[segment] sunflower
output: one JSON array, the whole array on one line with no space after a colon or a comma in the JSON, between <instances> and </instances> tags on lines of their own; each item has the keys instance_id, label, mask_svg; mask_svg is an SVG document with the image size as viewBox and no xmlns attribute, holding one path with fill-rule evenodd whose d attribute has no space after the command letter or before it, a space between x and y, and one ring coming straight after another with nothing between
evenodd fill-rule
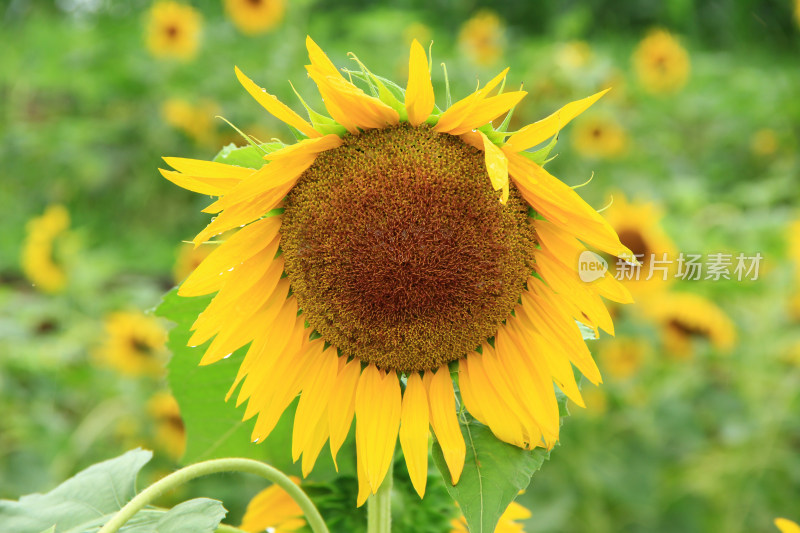
<instances>
[{"instance_id":1,"label":"sunflower","mask_svg":"<svg viewBox=\"0 0 800 533\"><path fill-rule=\"evenodd\" d=\"M296 531L302 528L306 525L303 511L294 499L283 489L278 484L273 484L253 497L247 506L240 529L255 533L266 531L277 533ZM294 476L289 477L295 484L299 485L300 480Z\"/></svg>"},{"instance_id":2,"label":"sunflower","mask_svg":"<svg viewBox=\"0 0 800 533\"><path fill-rule=\"evenodd\" d=\"M67 281L67 274L65 269L58 259L59 243L68 229L70 224L69 213L63 205L50 205L41 216L31 219L27 225L27 236L24 243L21 258L21 266L27 278L40 290L47 293L56 293L63 289Z\"/></svg>"},{"instance_id":3,"label":"sunflower","mask_svg":"<svg viewBox=\"0 0 800 533\"><path fill-rule=\"evenodd\" d=\"M623 155L627 147L627 134L620 124L612 118L597 115L576 121L571 137L573 146L578 153L587 157L612 159Z\"/></svg>"},{"instance_id":4,"label":"sunflower","mask_svg":"<svg viewBox=\"0 0 800 533\"><path fill-rule=\"evenodd\" d=\"M656 289L662 289L674 280L678 265L675 245L660 225L661 213L660 207L653 203L629 202L623 193L617 192L612 193L613 203L604 213L608 221L619 237L622 243L634 253L641 265L637 267L623 260L619 260L609 265L616 278L624 282L628 288L641 294L651 292Z\"/></svg>"},{"instance_id":5,"label":"sunflower","mask_svg":"<svg viewBox=\"0 0 800 533\"><path fill-rule=\"evenodd\" d=\"M800 533L800 526L793 521L785 518L776 518L774 521L775 526L783 533ZM800 19L800 15L798 18Z\"/></svg>"},{"instance_id":6,"label":"sunflower","mask_svg":"<svg viewBox=\"0 0 800 533\"><path fill-rule=\"evenodd\" d=\"M123 311L110 314L105 321L106 339L93 355L97 361L112 367L126 375L137 376L142 375L159 376L163 375L167 356L166 346L167 332L160 321L139 311Z\"/></svg>"},{"instance_id":7,"label":"sunflower","mask_svg":"<svg viewBox=\"0 0 800 533\"><path fill-rule=\"evenodd\" d=\"M170 1L162 1L154 4L149 12L147 24L146 39L149 51L156 57L170 57L182 60L191 60L195 55L199 45L200 31L202 23L202 17L200 13L189 5Z\"/></svg>"},{"instance_id":8,"label":"sunflower","mask_svg":"<svg viewBox=\"0 0 800 533\"><path fill-rule=\"evenodd\" d=\"M161 391L152 396L148 402L148 412L156 423L155 440L159 447L167 452L169 456L176 460L182 456L185 450L186 440L186 431L177 401L169 392Z\"/></svg>"},{"instance_id":9,"label":"sunflower","mask_svg":"<svg viewBox=\"0 0 800 533\"><path fill-rule=\"evenodd\" d=\"M458 40L460 46L464 53L478 65L490 65L495 63L502 54L504 46L505 30L503 22L497 14L488 10L481 10L464 23L460 30Z\"/></svg>"},{"instance_id":10,"label":"sunflower","mask_svg":"<svg viewBox=\"0 0 800 533\"><path fill-rule=\"evenodd\" d=\"M717 350L726 352L731 350L736 339L735 327L730 318L714 303L698 295L686 293L666 293L642 302L641 307L645 316L654 322L660 329L665 348L669 354L678 358L686 358L692 354L692 343L694 339L706 339Z\"/></svg>"},{"instance_id":11,"label":"sunflower","mask_svg":"<svg viewBox=\"0 0 800 533\"><path fill-rule=\"evenodd\" d=\"M627 379L635 374L641 366L649 351L649 344L637 338L619 338L613 342L603 341L598 350L598 358L602 367L609 375L619 380L623 380Z\"/></svg>"},{"instance_id":12,"label":"sunflower","mask_svg":"<svg viewBox=\"0 0 800 533\"><path fill-rule=\"evenodd\" d=\"M264 33L278 25L283 19L286 7L285 0L225 0L225 9L228 15L238 29L245 34L252 35Z\"/></svg>"},{"instance_id":13,"label":"sunflower","mask_svg":"<svg viewBox=\"0 0 800 533\"><path fill-rule=\"evenodd\" d=\"M219 114L219 107L214 102L208 101L201 102L196 105L179 98L173 98L164 102L161 109L162 116L167 124L184 133L198 144L207 145L214 142L214 117Z\"/></svg>"},{"instance_id":14,"label":"sunflower","mask_svg":"<svg viewBox=\"0 0 800 533\"><path fill-rule=\"evenodd\" d=\"M767 157L775 154L779 147L777 136L774 130L769 128L763 128L754 132L751 137L750 147L753 154L762 157Z\"/></svg>"},{"instance_id":15,"label":"sunflower","mask_svg":"<svg viewBox=\"0 0 800 533\"><path fill-rule=\"evenodd\" d=\"M575 70L583 68L592 60L593 54L591 47L584 41L572 41L562 44L557 50L555 56L556 64L567 70Z\"/></svg>"},{"instance_id":16,"label":"sunflower","mask_svg":"<svg viewBox=\"0 0 800 533\"><path fill-rule=\"evenodd\" d=\"M613 333L613 324L600 296L621 302L632 301L627 290L608 275L590 284L581 283L576 271L584 243L615 255L630 256L609 224L570 188L543 169L526 150L545 141L603 94L574 102L513 134L493 129L490 123L516 105L525 92L491 93L504 79L508 69L472 94L442 111L435 106L427 55L418 41L412 42L407 89L391 88L364 68L363 78L379 96L370 96L340 73L315 42L308 37L309 75L316 83L332 119L310 110L311 124L237 70L239 81L262 106L306 137L298 142L264 155L268 163L256 170L214 162L165 157L175 171L161 170L164 177L192 191L221 197L204 211L219 214L194 238L197 245L222 232L237 228L181 285L177 294L187 297L218 293L193 325L192 346L214 338L199 364L212 364L241 346L250 344L228 397L240 386L237 404L248 401L244 418L257 417L251 437L263 442L294 398L301 393L294 424L293 453L307 475L327 440L334 460L355 417L360 506L382 484L399 438L414 487L422 497L427 477L429 424L440 444L454 484L459 480L467 450L459 427L451 370L457 374L465 408L503 440L524 448L552 447L558 438L559 418L553 381L579 405L583 405L570 362L595 384L601 379L575 321Z\"/></svg>"},{"instance_id":17,"label":"sunflower","mask_svg":"<svg viewBox=\"0 0 800 533\"><path fill-rule=\"evenodd\" d=\"M690 61L688 53L675 38L669 32L662 30L655 30L650 33L640 42L635 51L633 57L634 68L639 81L648 92L656 94L675 92L683 88L688 79L690 71Z\"/></svg>"},{"instance_id":18,"label":"sunflower","mask_svg":"<svg viewBox=\"0 0 800 533\"><path fill-rule=\"evenodd\" d=\"M526 520L531 517L531 512L523 506L516 502L511 502L499 519L497 526L495 528L494 533L524 533L523 525L516 521ZM458 519L454 519L451 523L452 528L450 533L467 533L469 530L465 519L462 517Z\"/></svg>"}]
</instances>

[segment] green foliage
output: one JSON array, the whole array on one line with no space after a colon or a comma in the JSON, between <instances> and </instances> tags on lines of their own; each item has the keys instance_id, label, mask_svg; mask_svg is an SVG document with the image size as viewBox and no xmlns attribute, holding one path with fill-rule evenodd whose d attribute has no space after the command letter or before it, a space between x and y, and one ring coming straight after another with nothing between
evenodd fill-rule
<instances>
[{"instance_id":1,"label":"green foliage","mask_svg":"<svg viewBox=\"0 0 800 533\"><path fill-rule=\"evenodd\" d=\"M550 453L539 448L528 451L501 441L494 436L489 429L465 414L460 421L460 428L466 444L467 450L464 468L458 483L454 486L450 481L450 475L441 448L436 440L432 449L434 462L444 478L447 490L459 506L472 533L490 533L494 531L499 518L521 490L527 488L534 473L540 469L545 459L549 458Z\"/></svg>"},{"instance_id":2,"label":"green foliage","mask_svg":"<svg viewBox=\"0 0 800 533\"><path fill-rule=\"evenodd\" d=\"M77 474L46 494L33 494L21 497L18 501L0 500L0 519L5 531L17 533L94 533L136 495L135 485L138 472L153 457L151 452L138 449L130 451L119 457L93 465ZM156 509L145 509L136 514L120 531L126 533L213 533L227 513L220 502L202 497L181 503L170 510Z\"/></svg>"}]
</instances>

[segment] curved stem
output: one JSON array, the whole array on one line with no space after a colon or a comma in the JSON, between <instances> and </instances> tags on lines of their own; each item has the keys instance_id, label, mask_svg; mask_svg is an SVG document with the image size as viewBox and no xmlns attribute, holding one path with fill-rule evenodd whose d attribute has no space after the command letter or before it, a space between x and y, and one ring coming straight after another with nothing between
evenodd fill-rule
<instances>
[{"instance_id":1,"label":"curved stem","mask_svg":"<svg viewBox=\"0 0 800 533\"><path fill-rule=\"evenodd\" d=\"M367 533L390 533L391 529L391 496L393 481L393 460L384 479L378 490L374 495L370 496L367 502Z\"/></svg>"},{"instance_id":2,"label":"curved stem","mask_svg":"<svg viewBox=\"0 0 800 533\"><path fill-rule=\"evenodd\" d=\"M309 525L314 533L329 533L324 521L313 503L303 491L284 474L275 468L255 460L242 458L227 458L206 461L187 466L161 479L141 492L131 500L108 522L97 533L115 533L140 510L166 492L193 479L214 473L238 471L255 474L265 478L280 486L296 501L304 513Z\"/></svg>"}]
</instances>

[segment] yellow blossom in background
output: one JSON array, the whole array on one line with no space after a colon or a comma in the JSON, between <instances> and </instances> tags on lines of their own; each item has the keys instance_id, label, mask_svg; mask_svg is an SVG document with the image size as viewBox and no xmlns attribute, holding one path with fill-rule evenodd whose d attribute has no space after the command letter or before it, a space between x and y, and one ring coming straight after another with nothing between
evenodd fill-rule
<instances>
[{"instance_id":1,"label":"yellow blossom in background","mask_svg":"<svg viewBox=\"0 0 800 533\"><path fill-rule=\"evenodd\" d=\"M523 524L518 522L531 518L531 512L519 503L515 502L511 502L501 516L493 533L524 533ZM468 533L469 530L465 519L462 517L458 519L454 519L451 523L451 533Z\"/></svg>"},{"instance_id":2,"label":"yellow blossom in background","mask_svg":"<svg viewBox=\"0 0 800 533\"><path fill-rule=\"evenodd\" d=\"M726 352L731 350L736 340L736 331L733 322L716 304L699 295L687 293L663 293L642 301L640 307L644 316L658 326L666 352L675 358L684 359L690 357L694 351L694 343L698 340L707 340L717 351Z\"/></svg>"},{"instance_id":3,"label":"yellow blossom in background","mask_svg":"<svg viewBox=\"0 0 800 533\"><path fill-rule=\"evenodd\" d=\"M249 35L264 33L276 27L283 20L286 8L285 0L225 0L225 10L229 17L240 31Z\"/></svg>"},{"instance_id":4,"label":"yellow blossom in background","mask_svg":"<svg viewBox=\"0 0 800 533\"><path fill-rule=\"evenodd\" d=\"M687 52L672 34L663 30L654 30L640 42L635 51L633 57L634 68L640 84L649 92L656 94L675 92L683 88L688 79L690 71L690 60Z\"/></svg>"},{"instance_id":5,"label":"yellow blossom in background","mask_svg":"<svg viewBox=\"0 0 800 533\"><path fill-rule=\"evenodd\" d=\"M623 261L609 262L609 268L630 290L641 293L664 289L673 281L677 266L677 253L675 245L661 226L662 210L657 204L648 202L629 202L622 192L612 192L613 203L603 214L619 236L621 242L634 253L641 264L638 269ZM659 263L666 260L669 263Z\"/></svg>"},{"instance_id":6,"label":"yellow blossom in background","mask_svg":"<svg viewBox=\"0 0 800 533\"><path fill-rule=\"evenodd\" d=\"M155 438L157 446L164 451L172 458L176 460L183 455L186 445L186 431L177 401L169 392L161 391L152 396L147 405L149 414L156 423Z\"/></svg>"},{"instance_id":7,"label":"yellow blossom in background","mask_svg":"<svg viewBox=\"0 0 800 533\"><path fill-rule=\"evenodd\" d=\"M505 42L505 27L503 22L497 14L488 10L481 10L464 23L459 33L458 42L463 52L474 62L479 65L490 65L496 62L502 54Z\"/></svg>"},{"instance_id":8,"label":"yellow blossom in background","mask_svg":"<svg viewBox=\"0 0 800 533\"><path fill-rule=\"evenodd\" d=\"M588 43L584 41L572 41L563 44L558 47L555 56L556 63L563 68L570 70L574 70L583 68L588 64L592 57L592 50Z\"/></svg>"},{"instance_id":9,"label":"yellow blossom in background","mask_svg":"<svg viewBox=\"0 0 800 533\"><path fill-rule=\"evenodd\" d=\"M753 133L750 144L751 150L755 155L762 156L769 156L774 154L778 148L778 141L777 136L774 130L767 128L760 129Z\"/></svg>"},{"instance_id":10,"label":"yellow blossom in background","mask_svg":"<svg viewBox=\"0 0 800 533\"><path fill-rule=\"evenodd\" d=\"M576 122L571 133L572 144L576 151L584 156L596 158L611 159L621 156L625 153L628 142L627 133L617 121L611 117L594 115Z\"/></svg>"},{"instance_id":11,"label":"yellow blossom in background","mask_svg":"<svg viewBox=\"0 0 800 533\"><path fill-rule=\"evenodd\" d=\"M200 34L202 23L202 16L198 11L186 4L170 1L161 1L154 4L149 12L146 31L146 40L149 51L156 57L163 57L174 58L186 61L191 59L195 56L200 43Z\"/></svg>"},{"instance_id":12,"label":"yellow blossom in background","mask_svg":"<svg viewBox=\"0 0 800 533\"><path fill-rule=\"evenodd\" d=\"M800 533L800 526L793 521L785 518L776 518L774 521L775 526L783 533Z\"/></svg>"},{"instance_id":13,"label":"yellow blossom in background","mask_svg":"<svg viewBox=\"0 0 800 533\"><path fill-rule=\"evenodd\" d=\"M786 233L788 259L794 264L794 276L796 283L800 283L800 220L795 220L789 224Z\"/></svg>"},{"instance_id":14,"label":"yellow blossom in background","mask_svg":"<svg viewBox=\"0 0 800 533\"><path fill-rule=\"evenodd\" d=\"M106 338L102 344L93 354L98 363L107 365L126 375L135 376L143 375L160 376L164 374L166 361L168 356L166 348L167 332L160 321L139 311L123 311L111 313L105 320Z\"/></svg>"},{"instance_id":15,"label":"yellow blossom in background","mask_svg":"<svg viewBox=\"0 0 800 533\"><path fill-rule=\"evenodd\" d=\"M219 106L215 103L210 101L204 101L197 104L193 104L181 98L171 98L163 103L161 110L162 117L169 125L185 134L199 144L208 145L215 143L215 118L220 112Z\"/></svg>"},{"instance_id":16,"label":"yellow blossom in background","mask_svg":"<svg viewBox=\"0 0 800 533\"><path fill-rule=\"evenodd\" d=\"M413 22L404 28L403 33L403 41L409 44L415 40L425 45L431 41L432 37L432 29L427 25L420 22Z\"/></svg>"},{"instance_id":17,"label":"yellow blossom in background","mask_svg":"<svg viewBox=\"0 0 800 533\"><path fill-rule=\"evenodd\" d=\"M197 247L189 243L184 243L179 247L177 258L173 268L173 279L175 283L179 283L186 279L215 248L217 244L203 244Z\"/></svg>"},{"instance_id":18,"label":"yellow blossom in background","mask_svg":"<svg viewBox=\"0 0 800 533\"><path fill-rule=\"evenodd\" d=\"M239 528L248 532L257 533L267 531L278 533L297 531L306 525L303 511L293 498L282 488L278 484L274 484L260 492L249 502L241 524ZM293 475L289 477L295 484L299 485L299 479Z\"/></svg>"},{"instance_id":19,"label":"yellow blossom in background","mask_svg":"<svg viewBox=\"0 0 800 533\"><path fill-rule=\"evenodd\" d=\"M585 403L585 414L591 417L597 417L606 414L608 410L608 396L603 388L593 386L583 387L581 392ZM584 413L584 411L578 411L576 414L581 417Z\"/></svg>"},{"instance_id":20,"label":"yellow blossom in background","mask_svg":"<svg viewBox=\"0 0 800 533\"><path fill-rule=\"evenodd\" d=\"M467 450L458 423L451 366L456 366L464 407L503 441L525 449L554 447L560 424L554 381L575 404L583 405L572 364L595 385L602 380L575 320L613 334L614 325L603 299L630 304L632 295L609 274L587 285L578 278L578 257L590 246L619 258L632 255L603 217L568 186L521 153L544 142L600 98L604 92L568 104L551 115L514 133L486 135L484 127L507 113L525 96L524 90L496 93L508 70L434 117L435 100L427 53L417 40L411 45L405 103L384 88L372 97L345 78L319 46L308 36L309 72L331 117L314 114L310 123L236 69L240 83L265 109L307 137L263 156L270 163L254 169L216 162L170 157L163 158L174 170L161 170L163 177L189 190L220 197L203 211L218 214L194 239L196 246L230 229L236 232L208 256L180 286L178 296L189 297L217 293L195 322L189 346L212 340L199 364L213 364L240 347L249 345L228 396L238 391L237 405L247 402L244 418L256 417L251 439L263 443L294 399L299 396L292 435L292 459L302 459L303 475L309 474L327 441L334 461L355 419L359 507L382 485L399 440L415 491L423 497L427 480L430 427L441 445L452 483L459 482ZM532 206L540 216L528 216Z\"/></svg>"},{"instance_id":21,"label":"yellow blossom in background","mask_svg":"<svg viewBox=\"0 0 800 533\"><path fill-rule=\"evenodd\" d=\"M651 350L648 343L639 339L633 338L617 338L612 341L607 340L602 342L598 350L598 359L602 367L608 375L619 380L627 379L637 373L643 362Z\"/></svg>"},{"instance_id":22,"label":"yellow blossom in background","mask_svg":"<svg viewBox=\"0 0 800 533\"><path fill-rule=\"evenodd\" d=\"M67 283L67 274L64 266L57 261L58 240L65 234L69 227L70 219L67 209L61 205L51 205L45 210L44 214L29 221L27 225L27 235L23 245L21 260L22 269L26 276L38 290L48 293L55 293L61 291Z\"/></svg>"}]
</instances>

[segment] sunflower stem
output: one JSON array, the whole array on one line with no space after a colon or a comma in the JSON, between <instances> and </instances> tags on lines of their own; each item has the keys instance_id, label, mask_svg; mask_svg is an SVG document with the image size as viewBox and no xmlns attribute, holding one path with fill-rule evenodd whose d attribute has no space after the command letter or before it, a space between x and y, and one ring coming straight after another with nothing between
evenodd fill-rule
<instances>
[{"instance_id":1,"label":"sunflower stem","mask_svg":"<svg viewBox=\"0 0 800 533\"><path fill-rule=\"evenodd\" d=\"M271 466L255 460L243 458L225 458L206 461L187 466L161 479L148 487L132 499L100 529L98 533L115 533L140 510L165 493L193 479L212 474L224 472L243 472L255 474L265 478L280 486L296 501L302 510L310 527L314 533L330 533L317 509L307 495L288 477L282 472Z\"/></svg>"},{"instance_id":2,"label":"sunflower stem","mask_svg":"<svg viewBox=\"0 0 800 533\"><path fill-rule=\"evenodd\" d=\"M376 493L368 498L367 505L367 533L391 533L391 496L393 481L393 461L391 461L388 471L381 485Z\"/></svg>"}]
</instances>

